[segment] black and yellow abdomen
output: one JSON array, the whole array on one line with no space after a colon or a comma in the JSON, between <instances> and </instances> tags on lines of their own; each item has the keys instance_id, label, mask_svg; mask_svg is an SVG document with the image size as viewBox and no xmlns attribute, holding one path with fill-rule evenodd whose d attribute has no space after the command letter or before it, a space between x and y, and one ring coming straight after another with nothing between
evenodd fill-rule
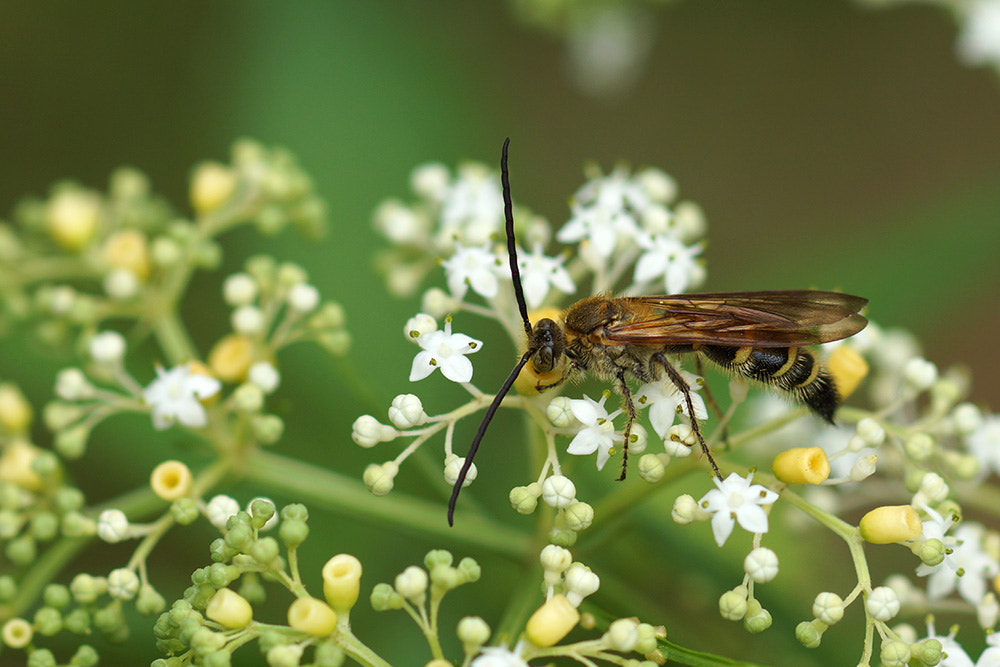
<instances>
[{"instance_id":1,"label":"black and yellow abdomen","mask_svg":"<svg viewBox=\"0 0 1000 667\"><path fill-rule=\"evenodd\" d=\"M792 395L822 417L832 423L834 414L841 401L833 379L822 367L812 351L805 348L762 348L701 345L695 349L714 363L732 372L767 385L772 386Z\"/></svg>"}]
</instances>

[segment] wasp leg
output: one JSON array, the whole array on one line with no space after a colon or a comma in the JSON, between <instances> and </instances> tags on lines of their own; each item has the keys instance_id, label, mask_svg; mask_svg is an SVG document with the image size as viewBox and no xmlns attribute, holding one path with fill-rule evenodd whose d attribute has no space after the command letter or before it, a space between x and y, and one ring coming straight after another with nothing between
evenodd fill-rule
<instances>
[{"instance_id":1,"label":"wasp leg","mask_svg":"<svg viewBox=\"0 0 1000 667\"><path fill-rule=\"evenodd\" d=\"M708 459L715 475L719 480L723 479L718 467L701 432L690 393L690 387L679 373L662 353L658 353L652 358L663 367L668 377L683 395L690 419L690 423L705 455Z\"/></svg>"},{"instance_id":2,"label":"wasp leg","mask_svg":"<svg viewBox=\"0 0 1000 667\"><path fill-rule=\"evenodd\" d=\"M618 481L622 481L626 478L629 443L631 435L632 426L637 417L635 406L625 379L624 371L619 371L617 378L620 392L624 402L628 416L628 420L624 432L622 469Z\"/></svg>"},{"instance_id":3,"label":"wasp leg","mask_svg":"<svg viewBox=\"0 0 1000 667\"><path fill-rule=\"evenodd\" d=\"M702 393L709 408L720 422L722 430L721 433L721 439L724 449L728 450L729 446L728 443L729 437L728 422L724 420L724 415L707 382L702 385ZM696 354L695 357L695 369L697 374L703 378L705 375L703 362L701 356Z\"/></svg>"}]
</instances>

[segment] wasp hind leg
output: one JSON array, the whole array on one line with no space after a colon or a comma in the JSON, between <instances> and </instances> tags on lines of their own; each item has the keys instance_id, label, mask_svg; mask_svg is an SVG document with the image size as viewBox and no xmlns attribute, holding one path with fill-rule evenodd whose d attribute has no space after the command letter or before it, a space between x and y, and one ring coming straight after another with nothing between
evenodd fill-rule
<instances>
[{"instance_id":1,"label":"wasp hind leg","mask_svg":"<svg viewBox=\"0 0 1000 667\"><path fill-rule=\"evenodd\" d=\"M704 382L702 389L702 393L709 408L719 421L721 430L720 435L720 439L724 449L728 450L729 446L729 435L728 422L707 382ZM696 354L695 357L695 368L697 375L705 377L704 364L701 356Z\"/></svg>"},{"instance_id":2,"label":"wasp hind leg","mask_svg":"<svg viewBox=\"0 0 1000 667\"><path fill-rule=\"evenodd\" d=\"M662 366L670 380L683 395L691 427L703 451L709 462L716 477L721 480L723 479L720 471L711 453L700 428L691 397L691 391L686 381L663 354L659 353L653 356L653 360Z\"/></svg>"}]
</instances>

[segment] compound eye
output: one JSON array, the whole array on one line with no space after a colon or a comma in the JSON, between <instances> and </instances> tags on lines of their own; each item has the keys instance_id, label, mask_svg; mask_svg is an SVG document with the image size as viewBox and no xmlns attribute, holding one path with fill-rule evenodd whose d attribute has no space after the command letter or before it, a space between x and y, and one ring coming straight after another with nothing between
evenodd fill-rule
<instances>
[{"instance_id":1,"label":"compound eye","mask_svg":"<svg viewBox=\"0 0 1000 667\"><path fill-rule=\"evenodd\" d=\"M536 352L532 358L532 364L536 373L546 373L552 371L554 367L554 361L551 347L543 347Z\"/></svg>"}]
</instances>

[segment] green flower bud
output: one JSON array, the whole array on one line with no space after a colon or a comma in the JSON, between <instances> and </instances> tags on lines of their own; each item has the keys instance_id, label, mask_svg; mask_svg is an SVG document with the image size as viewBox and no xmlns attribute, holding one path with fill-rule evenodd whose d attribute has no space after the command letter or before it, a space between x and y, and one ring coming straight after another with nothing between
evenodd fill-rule
<instances>
[{"instance_id":1,"label":"green flower bud","mask_svg":"<svg viewBox=\"0 0 1000 667\"><path fill-rule=\"evenodd\" d=\"M823 633L828 627L818 620L800 622L796 627L795 632L796 639L806 648L816 648L820 645Z\"/></svg>"},{"instance_id":2,"label":"green flower bud","mask_svg":"<svg viewBox=\"0 0 1000 667\"><path fill-rule=\"evenodd\" d=\"M76 603L85 605L90 604L96 601L98 597L107 591L107 581L103 578L97 578L85 573L82 573L75 576L70 585L70 590Z\"/></svg>"},{"instance_id":3,"label":"green flower bud","mask_svg":"<svg viewBox=\"0 0 1000 667\"><path fill-rule=\"evenodd\" d=\"M56 667L57 663L55 658L51 651L47 649L36 649L29 652L26 667Z\"/></svg>"},{"instance_id":4,"label":"green flower bud","mask_svg":"<svg viewBox=\"0 0 1000 667\"><path fill-rule=\"evenodd\" d=\"M651 483L655 483L661 480L665 474L666 465L670 458L665 454L645 454L640 457L639 462L638 469L640 477L647 482Z\"/></svg>"},{"instance_id":5,"label":"green flower bud","mask_svg":"<svg viewBox=\"0 0 1000 667\"><path fill-rule=\"evenodd\" d=\"M227 532L224 538L227 545L233 549L240 553L245 553L251 546L253 539L252 532L249 525L245 523L235 523L232 518L229 521L234 523Z\"/></svg>"},{"instance_id":6,"label":"green flower bud","mask_svg":"<svg viewBox=\"0 0 1000 667\"><path fill-rule=\"evenodd\" d=\"M200 517L200 511L196 500L189 497L182 497L172 503L170 510L173 517L179 525L188 525L192 523Z\"/></svg>"},{"instance_id":7,"label":"green flower bud","mask_svg":"<svg viewBox=\"0 0 1000 667\"><path fill-rule=\"evenodd\" d=\"M279 441L283 435L284 427L284 422L279 416L268 414L256 415L251 419L251 428L255 439L263 445L271 445Z\"/></svg>"},{"instance_id":8,"label":"green flower bud","mask_svg":"<svg viewBox=\"0 0 1000 667\"><path fill-rule=\"evenodd\" d=\"M150 584L143 584L140 588L136 600L136 608L139 613L145 616L152 616L161 613L164 609L166 605L165 599Z\"/></svg>"},{"instance_id":9,"label":"green flower bud","mask_svg":"<svg viewBox=\"0 0 1000 667\"><path fill-rule=\"evenodd\" d=\"M527 486L516 486L510 490L509 499L514 510L523 515L532 514L537 507L538 495L531 492Z\"/></svg>"},{"instance_id":10,"label":"green flower bud","mask_svg":"<svg viewBox=\"0 0 1000 667\"><path fill-rule=\"evenodd\" d=\"M31 535L24 534L12 540L6 545L5 554L10 561L16 565L21 566L26 566L35 560L37 553L36 544Z\"/></svg>"},{"instance_id":11,"label":"green flower bud","mask_svg":"<svg viewBox=\"0 0 1000 667\"><path fill-rule=\"evenodd\" d=\"M13 577L9 575L0 575L0 601L7 601L12 599L17 593L17 584ZM58 605L50 605L54 607Z\"/></svg>"},{"instance_id":12,"label":"green flower bud","mask_svg":"<svg viewBox=\"0 0 1000 667\"><path fill-rule=\"evenodd\" d=\"M940 641L935 638L929 638L916 643L910 646L912 659L918 660L924 665L933 666L939 664L944 657L943 647Z\"/></svg>"},{"instance_id":13,"label":"green flower bud","mask_svg":"<svg viewBox=\"0 0 1000 667\"><path fill-rule=\"evenodd\" d=\"M95 667L99 662L99 656L94 648L86 644L80 645L70 661L71 667Z\"/></svg>"},{"instance_id":14,"label":"green flower bud","mask_svg":"<svg viewBox=\"0 0 1000 667\"><path fill-rule=\"evenodd\" d=\"M63 626L61 613L56 609L51 607L41 607L36 612L33 619L33 624L36 631L40 634L46 636L53 636L61 631Z\"/></svg>"},{"instance_id":15,"label":"green flower bud","mask_svg":"<svg viewBox=\"0 0 1000 667\"><path fill-rule=\"evenodd\" d=\"M825 625L829 626L838 623L844 616L845 606L841 597L835 593L829 592L821 592L816 597L812 606L812 610L814 617Z\"/></svg>"},{"instance_id":16,"label":"green flower bud","mask_svg":"<svg viewBox=\"0 0 1000 667\"><path fill-rule=\"evenodd\" d=\"M247 553L260 564L275 570L281 569L282 565L279 559L280 546L277 540L272 537L263 537L254 542Z\"/></svg>"},{"instance_id":17,"label":"green flower bud","mask_svg":"<svg viewBox=\"0 0 1000 667\"><path fill-rule=\"evenodd\" d=\"M639 638L634 651L644 655L647 655L655 651L658 647L657 634L657 630L651 625L647 623L639 623L637 630Z\"/></svg>"},{"instance_id":18,"label":"green flower bud","mask_svg":"<svg viewBox=\"0 0 1000 667\"><path fill-rule=\"evenodd\" d=\"M326 641L316 645L314 656L314 663L315 667L340 667L344 664L345 658L343 650L332 641Z\"/></svg>"},{"instance_id":19,"label":"green flower bud","mask_svg":"<svg viewBox=\"0 0 1000 667\"><path fill-rule=\"evenodd\" d=\"M232 654L224 648L204 654L198 664L202 667L230 667Z\"/></svg>"},{"instance_id":20,"label":"green flower bud","mask_svg":"<svg viewBox=\"0 0 1000 667\"><path fill-rule=\"evenodd\" d=\"M90 633L91 625L91 620L89 612L82 608L77 608L67 614L63 620L63 625L66 630L74 634L83 636Z\"/></svg>"},{"instance_id":21,"label":"green flower bud","mask_svg":"<svg viewBox=\"0 0 1000 667\"><path fill-rule=\"evenodd\" d=\"M594 511L592 506L584 502L577 501L570 504L564 511L564 518L568 529L577 532L587 529L592 524L594 517Z\"/></svg>"},{"instance_id":22,"label":"green flower bud","mask_svg":"<svg viewBox=\"0 0 1000 667\"><path fill-rule=\"evenodd\" d=\"M379 583L374 587L370 596L370 601L372 606L375 611L383 611L401 609L404 601L403 597L396 592L389 584L383 583Z\"/></svg>"},{"instance_id":23,"label":"green flower bud","mask_svg":"<svg viewBox=\"0 0 1000 667\"><path fill-rule=\"evenodd\" d=\"M223 647L226 641L224 634L210 630L208 627L202 626L192 634L190 645L195 654L200 656L217 650Z\"/></svg>"},{"instance_id":24,"label":"green flower bud","mask_svg":"<svg viewBox=\"0 0 1000 667\"><path fill-rule=\"evenodd\" d=\"M759 601L755 599L750 599L747 604L747 612L743 619L745 629L749 632L754 634L762 632L770 627L772 623L772 618L770 612L762 607Z\"/></svg>"},{"instance_id":25,"label":"green flower bud","mask_svg":"<svg viewBox=\"0 0 1000 667\"><path fill-rule=\"evenodd\" d=\"M911 652L909 646L904 642L897 640L890 640L882 643L880 652L880 656L883 667L905 667L911 659Z\"/></svg>"},{"instance_id":26,"label":"green flower bud","mask_svg":"<svg viewBox=\"0 0 1000 667\"><path fill-rule=\"evenodd\" d=\"M76 511L71 511L63 515L62 520L62 532L65 537L90 537L96 535L97 527L96 521Z\"/></svg>"},{"instance_id":27,"label":"green flower bud","mask_svg":"<svg viewBox=\"0 0 1000 667\"><path fill-rule=\"evenodd\" d=\"M267 651L267 660L269 667L297 667L299 666L304 647L300 645L294 645L284 644L273 647Z\"/></svg>"},{"instance_id":28,"label":"green flower bud","mask_svg":"<svg viewBox=\"0 0 1000 667\"><path fill-rule=\"evenodd\" d=\"M217 589L226 587L240 576L240 569L234 565L224 565L221 563L214 563L207 568L208 574L206 580L212 587Z\"/></svg>"},{"instance_id":29,"label":"green flower bud","mask_svg":"<svg viewBox=\"0 0 1000 667\"><path fill-rule=\"evenodd\" d=\"M83 493L78 489L70 487L63 487L58 490L55 495L54 504L56 511L61 514L73 511L79 510L84 506L85 500Z\"/></svg>"},{"instance_id":30,"label":"green flower bud","mask_svg":"<svg viewBox=\"0 0 1000 667\"><path fill-rule=\"evenodd\" d=\"M470 583L478 581L481 576L481 568L477 561L469 557L464 557L459 563L457 567L457 571L461 579L461 583Z\"/></svg>"},{"instance_id":31,"label":"green flower bud","mask_svg":"<svg viewBox=\"0 0 1000 667\"><path fill-rule=\"evenodd\" d=\"M116 601L103 608L96 611L93 615L93 621L95 628L106 635L113 635L117 630L125 625L125 621L120 602Z\"/></svg>"},{"instance_id":32,"label":"green flower bud","mask_svg":"<svg viewBox=\"0 0 1000 667\"><path fill-rule=\"evenodd\" d=\"M238 551L227 544L224 538L216 538L210 545L210 554L213 561L220 562L226 562L230 560L239 553Z\"/></svg>"},{"instance_id":33,"label":"green flower bud","mask_svg":"<svg viewBox=\"0 0 1000 667\"><path fill-rule=\"evenodd\" d=\"M468 654L477 652L482 645L489 639L491 632L489 625L480 617L468 616L460 619L457 629L457 635L463 645L463 650Z\"/></svg>"},{"instance_id":34,"label":"green flower bud","mask_svg":"<svg viewBox=\"0 0 1000 667\"><path fill-rule=\"evenodd\" d=\"M248 573L241 578L240 585L238 590L239 594L252 604L263 604L266 600L266 591L257 575L253 573Z\"/></svg>"},{"instance_id":35,"label":"green flower bud","mask_svg":"<svg viewBox=\"0 0 1000 667\"><path fill-rule=\"evenodd\" d=\"M943 562L947 549L940 539L934 538L924 540L917 540L911 547L911 551L925 564L929 566L937 565Z\"/></svg>"},{"instance_id":36,"label":"green flower bud","mask_svg":"<svg viewBox=\"0 0 1000 667\"><path fill-rule=\"evenodd\" d=\"M43 597L44 603L48 606L60 609L64 608L69 605L71 601L71 597L69 589L65 586L61 584L48 584L43 593Z\"/></svg>"},{"instance_id":37,"label":"green flower bud","mask_svg":"<svg viewBox=\"0 0 1000 667\"><path fill-rule=\"evenodd\" d=\"M748 608L747 600L748 592L745 586L739 586L731 590L725 592L719 599L719 608L720 614L724 619L732 621L738 621L743 619L747 612Z\"/></svg>"},{"instance_id":38,"label":"green flower bud","mask_svg":"<svg viewBox=\"0 0 1000 667\"><path fill-rule=\"evenodd\" d=\"M288 549L294 549L304 542L308 536L309 532L308 524L304 521L300 520L289 520L285 519L279 526L279 537L285 544Z\"/></svg>"}]
</instances>

